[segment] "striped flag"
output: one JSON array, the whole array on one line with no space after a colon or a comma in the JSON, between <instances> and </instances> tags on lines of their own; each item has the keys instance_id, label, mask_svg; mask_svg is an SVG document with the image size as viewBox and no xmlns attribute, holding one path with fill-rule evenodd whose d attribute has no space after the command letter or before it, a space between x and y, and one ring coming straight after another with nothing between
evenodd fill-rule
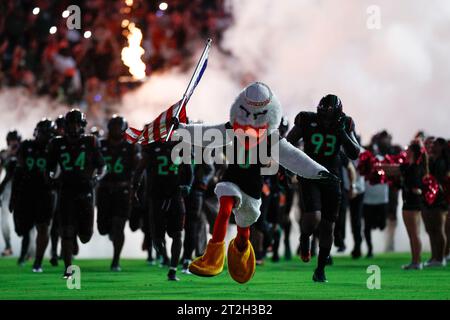
<instances>
[{"instance_id":1,"label":"striped flag","mask_svg":"<svg viewBox=\"0 0 450 320\"><path fill-rule=\"evenodd\" d=\"M141 130L134 128L128 128L125 133L126 140L130 143L138 143L144 145L167 138L169 130L168 125L168 121L174 117L179 111L179 123L187 123L187 118L185 105L181 107L181 100L160 114L155 120L145 126L143 130Z\"/></svg>"},{"instance_id":2,"label":"striped flag","mask_svg":"<svg viewBox=\"0 0 450 320\"><path fill-rule=\"evenodd\" d=\"M208 56L212 40L209 38L195 69L191 79L182 99L172 106L167 110L159 115L155 120L145 126L143 130L140 130L130 127L125 133L126 140L131 143L147 144L164 139L168 141L172 135L174 126L168 127L169 123L167 122L174 118L178 118L180 123L186 123L187 119L186 112L186 106L203 75L208 63Z\"/></svg>"}]
</instances>

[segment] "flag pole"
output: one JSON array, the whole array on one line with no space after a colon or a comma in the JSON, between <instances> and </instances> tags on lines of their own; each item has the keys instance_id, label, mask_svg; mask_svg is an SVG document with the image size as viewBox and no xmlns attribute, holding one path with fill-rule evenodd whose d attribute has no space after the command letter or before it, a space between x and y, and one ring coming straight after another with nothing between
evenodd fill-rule
<instances>
[{"instance_id":1,"label":"flag pole","mask_svg":"<svg viewBox=\"0 0 450 320\"><path fill-rule=\"evenodd\" d=\"M178 119L181 111L183 107L187 104L189 100L193 90L196 84L194 81L198 78L198 76L202 71L202 67L205 60L207 59L209 50L211 49L212 39L209 38L206 43L205 47L196 66L195 70L191 78L187 88L184 94L179 107L175 115L175 118ZM169 140L174 129L174 124L172 124L166 138L166 142Z\"/></svg>"}]
</instances>

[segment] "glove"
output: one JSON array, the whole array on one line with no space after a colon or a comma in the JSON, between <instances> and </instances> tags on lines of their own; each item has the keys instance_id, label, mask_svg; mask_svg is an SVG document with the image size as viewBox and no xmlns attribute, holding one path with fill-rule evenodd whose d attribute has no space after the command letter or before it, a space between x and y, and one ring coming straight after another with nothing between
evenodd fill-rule
<instances>
[{"instance_id":1,"label":"glove","mask_svg":"<svg viewBox=\"0 0 450 320\"><path fill-rule=\"evenodd\" d=\"M338 177L331 173L326 171L320 171L318 174L319 177L318 181L319 183L330 184L340 184L341 182L341 181Z\"/></svg>"},{"instance_id":2,"label":"glove","mask_svg":"<svg viewBox=\"0 0 450 320\"><path fill-rule=\"evenodd\" d=\"M137 191L133 192L132 204L133 203L135 205L140 205L141 203L139 196Z\"/></svg>"},{"instance_id":3,"label":"glove","mask_svg":"<svg viewBox=\"0 0 450 320\"><path fill-rule=\"evenodd\" d=\"M344 131L346 128L346 122L345 124L347 117L345 115L341 115L337 120L336 124L336 128L340 131Z\"/></svg>"},{"instance_id":4,"label":"glove","mask_svg":"<svg viewBox=\"0 0 450 320\"><path fill-rule=\"evenodd\" d=\"M100 181L100 177L97 175L95 175L91 180L91 187L95 189L98 185Z\"/></svg>"},{"instance_id":5,"label":"glove","mask_svg":"<svg viewBox=\"0 0 450 320\"><path fill-rule=\"evenodd\" d=\"M183 185L179 187L179 189L181 196L185 197L189 195L191 188L191 187L187 185Z\"/></svg>"},{"instance_id":6,"label":"glove","mask_svg":"<svg viewBox=\"0 0 450 320\"><path fill-rule=\"evenodd\" d=\"M173 126L173 130L177 130L179 127L179 123L180 125L179 119L177 117L173 117L168 121L169 127L168 125L169 129L172 124Z\"/></svg>"}]
</instances>

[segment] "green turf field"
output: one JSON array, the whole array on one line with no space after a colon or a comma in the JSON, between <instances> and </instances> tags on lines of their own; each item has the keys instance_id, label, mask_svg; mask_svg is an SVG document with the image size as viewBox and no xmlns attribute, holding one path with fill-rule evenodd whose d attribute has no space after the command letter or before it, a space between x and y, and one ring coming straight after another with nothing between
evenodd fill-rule
<instances>
[{"instance_id":1,"label":"green turf field","mask_svg":"<svg viewBox=\"0 0 450 320\"><path fill-rule=\"evenodd\" d=\"M43 274L32 274L30 262L26 267L17 267L15 259L0 259L0 299L173 299L450 299L450 267L417 271L402 271L400 265L408 261L409 254L389 254L376 257L370 260L364 258L356 261L346 257L336 257L334 266L328 268L327 274L329 282L324 284L313 283L311 279L313 264L303 264L298 260L276 264L269 262L257 269L255 276L250 283L243 285L235 283L226 271L214 278L203 278L180 274L181 282L173 283L166 280L167 269L163 269L158 266L148 266L143 260L122 260L122 273L111 273L108 269L110 260L78 260L73 263L81 267L81 290L69 290L66 285L66 281L61 278L62 267L51 267L46 261ZM365 271L369 265L378 265L381 269L381 290L368 290L366 282L370 275Z\"/></svg>"}]
</instances>

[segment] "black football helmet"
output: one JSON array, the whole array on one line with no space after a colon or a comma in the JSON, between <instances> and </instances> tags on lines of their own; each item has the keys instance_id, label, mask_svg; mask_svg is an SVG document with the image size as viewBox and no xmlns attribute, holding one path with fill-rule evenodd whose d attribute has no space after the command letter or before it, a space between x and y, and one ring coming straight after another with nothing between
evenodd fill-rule
<instances>
[{"instance_id":1,"label":"black football helmet","mask_svg":"<svg viewBox=\"0 0 450 320\"><path fill-rule=\"evenodd\" d=\"M340 98L332 94L328 94L321 99L317 108L317 112L319 119L323 120L328 123L331 123L338 120L343 114L343 106Z\"/></svg>"},{"instance_id":2,"label":"black football helmet","mask_svg":"<svg viewBox=\"0 0 450 320\"><path fill-rule=\"evenodd\" d=\"M73 109L66 113L64 120L65 120L65 133L71 136L78 136L84 133L84 130L87 124L86 115L78 109Z\"/></svg>"},{"instance_id":3,"label":"black football helmet","mask_svg":"<svg viewBox=\"0 0 450 320\"><path fill-rule=\"evenodd\" d=\"M35 138L40 140L47 141L54 137L56 133L56 123L51 120L47 118L43 118L42 120L38 122L35 128L34 132L34 136Z\"/></svg>"},{"instance_id":4,"label":"black football helmet","mask_svg":"<svg viewBox=\"0 0 450 320\"><path fill-rule=\"evenodd\" d=\"M109 119L107 127L108 127L108 131L112 131L111 130L114 125L116 125L120 126L122 132L124 132L127 130L128 126L128 124L125 118L116 114L115 114Z\"/></svg>"},{"instance_id":5,"label":"black football helmet","mask_svg":"<svg viewBox=\"0 0 450 320\"><path fill-rule=\"evenodd\" d=\"M64 115L60 115L56 118L55 122L55 126L56 124L57 129L64 128L65 126L65 117Z\"/></svg>"},{"instance_id":6,"label":"black football helmet","mask_svg":"<svg viewBox=\"0 0 450 320\"><path fill-rule=\"evenodd\" d=\"M281 122L280 121L279 131L280 137L285 137L289 129L289 122L287 117L283 116Z\"/></svg>"},{"instance_id":7,"label":"black football helmet","mask_svg":"<svg viewBox=\"0 0 450 320\"><path fill-rule=\"evenodd\" d=\"M22 138L20 134L19 134L17 130L12 130L8 132L6 138L7 143L9 144L10 142L15 140L16 141L21 142Z\"/></svg>"},{"instance_id":8,"label":"black football helmet","mask_svg":"<svg viewBox=\"0 0 450 320\"><path fill-rule=\"evenodd\" d=\"M126 121L124 117L120 116L119 116L115 114L111 118L108 123L108 137L114 140L119 140L123 139L124 133L128 127L127 121Z\"/></svg>"}]
</instances>

